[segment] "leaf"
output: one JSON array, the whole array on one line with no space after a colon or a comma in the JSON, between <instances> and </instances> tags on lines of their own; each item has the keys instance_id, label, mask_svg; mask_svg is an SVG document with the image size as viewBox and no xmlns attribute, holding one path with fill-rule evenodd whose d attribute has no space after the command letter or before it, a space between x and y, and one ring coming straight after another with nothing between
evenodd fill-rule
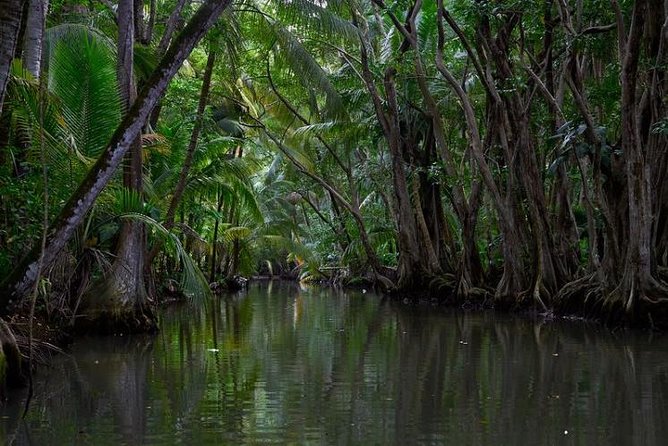
<instances>
[{"instance_id":1,"label":"leaf","mask_svg":"<svg viewBox=\"0 0 668 446\"><path fill-rule=\"evenodd\" d=\"M251 229L247 227L238 226L228 228L224 231L223 236L226 241L231 242L235 240L239 240L247 238L251 235Z\"/></svg>"},{"instance_id":2,"label":"leaf","mask_svg":"<svg viewBox=\"0 0 668 446\"><path fill-rule=\"evenodd\" d=\"M559 166L563 164L565 161L565 157L563 156L558 156L550 165L548 168L548 173L551 175L555 175Z\"/></svg>"},{"instance_id":3,"label":"leaf","mask_svg":"<svg viewBox=\"0 0 668 446\"><path fill-rule=\"evenodd\" d=\"M284 19L284 21L308 30L314 31L319 35L329 39L336 38L345 39L350 43L357 44L359 37L359 30L349 21L342 18L334 13L332 8L326 3L328 7L323 7L310 0L281 0L277 2L278 10L278 17Z\"/></svg>"},{"instance_id":4,"label":"leaf","mask_svg":"<svg viewBox=\"0 0 668 446\"><path fill-rule=\"evenodd\" d=\"M297 128L293 131L293 135L298 136L312 136L319 135L324 132L333 128L336 126L336 122L332 121L326 121L328 122L316 123L302 126Z\"/></svg>"},{"instance_id":5,"label":"leaf","mask_svg":"<svg viewBox=\"0 0 668 446\"><path fill-rule=\"evenodd\" d=\"M555 133L555 137L559 136L560 137L567 133L570 128L572 122L571 121L567 121L561 126L557 129Z\"/></svg>"}]
</instances>

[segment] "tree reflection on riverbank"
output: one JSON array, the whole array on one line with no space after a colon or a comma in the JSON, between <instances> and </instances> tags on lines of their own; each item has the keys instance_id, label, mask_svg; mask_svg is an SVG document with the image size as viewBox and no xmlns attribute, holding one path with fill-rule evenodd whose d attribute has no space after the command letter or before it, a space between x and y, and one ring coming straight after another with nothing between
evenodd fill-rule
<instances>
[{"instance_id":1,"label":"tree reflection on riverbank","mask_svg":"<svg viewBox=\"0 0 668 446\"><path fill-rule=\"evenodd\" d=\"M154 337L121 337L91 338L76 342L71 355L57 358L52 367L37 375L35 395L26 420L18 423L20 397L3 408L2 430L18 444L234 444L268 442L291 443L381 444L432 443L473 444L657 444L668 435L668 341L642 333L610 333L600 327L578 323L543 324L490 313L468 314L427 307L414 308L384 301L375 295L274 285L254 285L248 293L210 302L205 310L181 305L168 308L161 314L161 332Z\"/></svg>"}]
</instances>

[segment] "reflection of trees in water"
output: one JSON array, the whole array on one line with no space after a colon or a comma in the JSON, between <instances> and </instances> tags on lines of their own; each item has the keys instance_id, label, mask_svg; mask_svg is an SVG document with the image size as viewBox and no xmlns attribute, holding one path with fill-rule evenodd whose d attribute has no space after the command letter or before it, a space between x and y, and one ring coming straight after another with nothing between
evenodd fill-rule
<instances>
[{"instance_id":1,"label":"reflection of trees in water","mask_svg":"<svg viewBox=\"0 0 668 446\"><path fill-rule=\"evenodd\" d=\"M27 424L18 428L17 444L67 444L82 440L97 443L102 431L102 443L181 442L185 444L252 443L270 439L286 442L368 443L537 444L577 443L582 444L656 444L668 434L666 415L668 368L661 360L668 344L662 339L651 341L639 334L614 336L595 326L535 323L492 314L472 315L393 305L354 293L275 287L270 294L256 287L246 295L212 301L206 309L175 307L162 312L161 331L155 338L101 338L78 343L73 357L56 360L54 370L41 376ZM4 421L5 432L13 432L17 423ZM10 415L12 405L2 413Z\"/></svg>"},{"instance_id":2,"label":"reflection of trees in water","mask_svg":"<svg viewBox=\"0 0 668 446\"><path fill-rule=\"evenodd\" d=\"M446 323L438 316L420 319L400 313L400 327L408 334L401 338L399 368L396 378L398 399L395 415L397 439L424 438L431 432L447 432L449 441L473 444L553 444L569 439L582 444L659 444L666 433L666 416L667 366L658 367L650 346L633 338L623 345L607 332L597 333L598 327L551 325L543 326L529 322L489 316L483 318L455 316ZM638 370L637 363L642 363L646 370Z\"/></svg>"},{"instance_id":3,"label":"reflection of trees in water","mask_svg":"<svg viewBox=\"0 0 668 446\"><path fill-rule=\"evenodd\" d=\"M27 420L18 424L15 444L72 444L89 439L91 430L100 430L109 434L105 442L136 444L142 441L146 432L147 376L152 350L152 337L132 337L134 338L112 337L90 338L79 342L76 349L76 359L72 356L62 356L56 359L50 369L41 369L35 380L35 393ZM20 402L16 401L6 409L15 411Z\"/></svg>"}]
</instances>

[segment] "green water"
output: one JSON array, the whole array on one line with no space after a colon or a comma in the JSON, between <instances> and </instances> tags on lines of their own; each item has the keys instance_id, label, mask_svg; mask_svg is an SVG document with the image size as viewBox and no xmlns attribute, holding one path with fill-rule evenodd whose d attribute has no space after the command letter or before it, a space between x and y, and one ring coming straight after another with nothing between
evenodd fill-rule
<instances>
[{"instance_id":1,"label":"green water","mask_svg":"<svg viewBox=\"0 0 668 446\"><path fill-rule=\"evenodd\" d=\"M184 305L167 308L160 313L162 331L156 336L92 338L77 340L68 356L61 356L36 376L35 395L26 418L19 420L23 393L17 393L1 410L0 436L17 445L108 445L322 444L581 445L666 444L668 437L668 338L641 333L612 333L599 327L577 323L540 323L491 313L473 314L386 302L372 294L273 284L254 284L247 293L212 301L206 309L194 309Z\"/></svg>"}]
</instances>

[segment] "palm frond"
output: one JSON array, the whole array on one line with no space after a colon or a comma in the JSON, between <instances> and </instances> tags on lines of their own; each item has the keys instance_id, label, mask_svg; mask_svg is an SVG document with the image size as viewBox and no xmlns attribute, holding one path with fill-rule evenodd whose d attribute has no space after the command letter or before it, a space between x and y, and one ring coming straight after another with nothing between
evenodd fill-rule
<instances>
[{"instance_id":1,"label":"palm frond","mask_svg":"<svg viewBox=\"0 0 668 446\"><path fill-rule=\"evenodd\" d=\"M313 31L319 35L323 35L329 38L340 38L345 39L351 43L358 43L359 31L351 22L334 13L334 9L324 2L320 2L311 0L280 0L278 3L278 17L287 23L304 28L308 31ZM324 7L325 3L328 7Z\"/></svg>"},{"instance_id":2,"label":"palm frond","mask_svg":"<svg viewBox=\"0 0 668 446\"><path fill-rule=\"evenodd\" d=\"M140 83L147 80L157 66L160 60L160 55L155 47L136 44L133 50L134 57L133 64L134 72L137 79Z\"/></svg>"},{"instance_id":3,"label":"palm frond","mask_svg":"<svg viewBox=\"0 0 668 446\"><path fill-rule=\"evenodd\" d=\"M113 198L113 206L112 211L115 215L136 214L144 214L144 204L141 195L136 190L125 187L119 187L110 191Z\"/></svg>"},{"instance_id":4,"label":"palm frond","mask_svg":"<svg viewBox=\"0 0 668 446\"><path fill-rule=\"evenodd\" d=\"M117 85L115 65L113 55L99 40L84 34L71 34L57 43L50 60L49 88L60 100L64 119L71 134L74 147L85 156L96 158L104 148L120 121L121 111L121 103Z\"/></svg>"},{"instance_id":5,"label":"palm frond","mask_svg":"<svg viewBox=\"0 0 668 446\"><path fill-rule=\"evenodd\" d=\"M223 238L227 243L237 240L245 239L250 236L252 232L250 228L243 226L237 226L233 227L230 227L224 230L223 234Z\"/></svg>"},{"instance_id":6,"label":"palm frond","mask_svg":"<svg viewBox=\"0 0 668 446\"><path fill-rule=\"evenodd\" d=\"M326 98L325 112L327 116L334 117L342 115L344 111L343 101L340 95L329 79L327 74L322 67L294 34L275 21L272 27L276 37L278 44L274 46L274 52L277 57L283 57L296 75L298 81L307 88L314 88L324 93Z\"/></svg>"},{"instance_id":7,"label":"palm frond","mask_svg":"<svg viewBox=\"0 0 668 446\"><path fill-rule=\"evenodd\" d=\"M277 250L284 250L290 255L296 256L305 261L305 262L314 261L315 259L313 252L303 244L298 241L291 238L278 235L265 235L260 239L260 243L264 243Z\"/></svg>"},{"instance_id":8,"label":"palm frond","mask_svg":"<svg viewBox=\"0 0 668 446\"><path fill-rule=\"evenodd\" d=\"M436 11L437 9L436 2L425 2L422 7L416 21L418 39L420 48L431 56L435 51L437 31Z\"/></svg>"},{"instance_id":9,"label":"palm frond","mask_svg":"<svg viewBox=\"0 0 668 446\"><path fill-rule=\"evenodd\" d=\"M293 135L298 136L307 136L307 137L319 135L334 128L338 123L334 121L328 121L326 122L316 123L302 126L297 128L293 131Z\"/></svg>"},{"instance_id":10,"label":"palm frond","mask_svg":"<svg viewBox=\"0 0 668 446\"><path fill-rule=\"evenodd\" d=\"M60 42L72 39L75 41L85 39L96 42L100 45L104 46L109 53L115 54L116 50L116 44L114 40L99 30L93 27L78 23L65 23L46 29L44 37L44 48L43 53L44 67L46 71L50 71L50 64L54 56L53 52Z\"/></svg>"},{"instance_id":11,"label":"palm frond","mask_svg":"<svg viewBox=\"0 0 668 446\"><path fill-rule=\"evenodd\" d=\"M11 80L8 90L8 100L11 104L12 110L13 128L16 128L21 136L30 140L23 142L29 145L29 159L37 159L42 137L44 138L44 145L48 164L63 174L68 170L68 163L67 148L65 143L68 139L63 118L57 105L58 101L54 95L48 93L44 101L40 101L39 83L23 66L19 59L13 62L11 69ZM54 175L54 179L59 180Z\"/></svg>"}]
</instances>

